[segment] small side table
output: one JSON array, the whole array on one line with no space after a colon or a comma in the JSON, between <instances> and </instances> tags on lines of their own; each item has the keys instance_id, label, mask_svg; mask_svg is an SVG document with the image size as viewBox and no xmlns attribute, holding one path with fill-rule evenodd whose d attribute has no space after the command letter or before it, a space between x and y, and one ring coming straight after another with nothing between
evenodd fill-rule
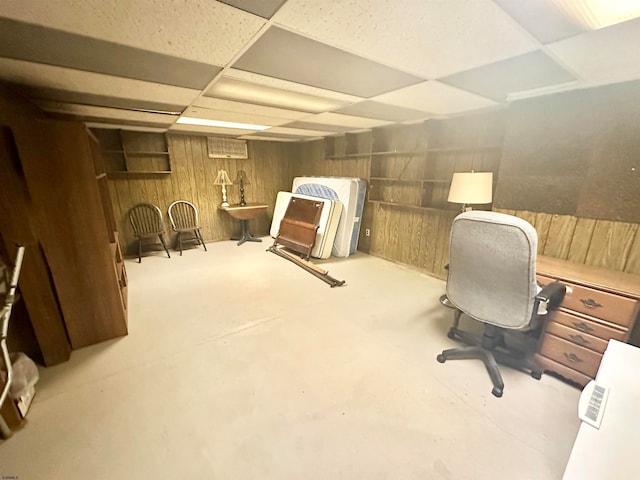
<instances>
[{"instance_id":1,"label":"small side table","mask_svg":"<svg viewBox=\"0 0 640 480\"><path fill-rule=\"evenodd\" d=\"M234 218L239 220L241 225L241 235L237 244L239 246L248 241L253 242L261 242L261 239L253 237L249 231L248 226L249 220L253 219L268 208L268 204L258 203L248 203L244 205L237 205L221 206L218 208L225 211Z\"/></svg>"}]
</instances>

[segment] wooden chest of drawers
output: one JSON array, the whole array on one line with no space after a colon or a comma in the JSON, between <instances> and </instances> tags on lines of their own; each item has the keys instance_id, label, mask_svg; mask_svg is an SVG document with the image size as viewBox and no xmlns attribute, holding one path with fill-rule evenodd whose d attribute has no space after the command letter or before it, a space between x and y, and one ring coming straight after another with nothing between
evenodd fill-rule
<instances>
[{"instance_id":1,"label":"wooden chest of drawers","mask_svg":"<svg viewBox=\"0 0 640 480\"><path fill-rule=\"evenodd\" d=\"M540 284L544 285L558 280L567 286L567 292L559 309L549 313L535 359L544 370L554 372L569 380L583 386L596 375L603 353L610 338L638 345L640 325L636 325L640 308L640 276L606 270L548 257L539 256L537 260L537 277Z\"/></svg>"}]
</instances>

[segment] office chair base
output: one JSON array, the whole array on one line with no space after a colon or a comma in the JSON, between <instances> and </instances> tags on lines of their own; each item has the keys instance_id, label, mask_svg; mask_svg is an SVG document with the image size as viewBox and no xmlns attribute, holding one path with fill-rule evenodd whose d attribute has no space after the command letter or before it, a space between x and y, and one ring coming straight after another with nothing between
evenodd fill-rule
<instances>
[{"instance_id":1,"label":"office chair base","mask_svg":"<svg viewBox=\"0 0 640 480\"><path fill-rule=\"evenodd\" d=\"M470 359L477 359L482 360L494 386L492 394L500 398L504 389L504 384L495 358L492 352L480 346L469 346L445 350L440 354L436 358L438 362L443 363L447 360Z\"/></svg>"},{"instance_id":2,"label":"office chair base","mask_svg":"<svg viewBox=\"0 0 640 480\"><path fill-rule=\"evenodd\" d=\"M526 356L523 352L509 348L505 343L504 336L500 330L491 326L486 326L484 334L480 336L459 330L454 326L449 331L447 336L450 338L459 339L471 346L454 348L445 350L435 358L439 363L443 363L447 360L470 359L477 359L482 360L493 384L492 394L497 397L501 397L504 389L504 383L499 369L498 363L523 371L529 372L532 377L539 380L542 374L542 370Z\"/></svg>"}]
</instances>

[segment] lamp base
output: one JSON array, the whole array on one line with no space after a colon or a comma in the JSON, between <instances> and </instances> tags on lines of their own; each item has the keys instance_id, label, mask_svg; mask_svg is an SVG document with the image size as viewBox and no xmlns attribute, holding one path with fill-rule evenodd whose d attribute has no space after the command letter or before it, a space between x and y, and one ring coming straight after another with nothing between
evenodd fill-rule
<instances>
[{"instance_id":1,"label":"lamp base","mask_svg":"<svg viewBox=\"0 0 640 480\"><path fill-rule=\"evenodd\" d=\"M223 201L220 205L224 207L226 207L230 205L227 201Z\"/></svg>"}]
</instances>

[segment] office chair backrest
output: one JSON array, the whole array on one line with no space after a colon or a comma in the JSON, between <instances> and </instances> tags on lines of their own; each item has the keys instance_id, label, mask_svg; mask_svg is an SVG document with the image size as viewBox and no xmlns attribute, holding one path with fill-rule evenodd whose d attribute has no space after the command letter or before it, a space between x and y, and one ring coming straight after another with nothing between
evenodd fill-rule
<instances>
[{"instance_id":1,"label":"office chair backrest","mask_svg":"<svg viewBox=\"0 0 640 480\"><path fill-rule=\"evenodd\" d=\"M142 203L137 205L136 205L129 210L129 220L136 236L145 235L149 235L163 233L164 229L162 218L162 213L158 206L148 203Z\"/></svg>"},{"instance_id":2,"label":"office chair backrest","mask_svg":"<svg viewBox=\"0 0 640 480\"><path fill-rule=\"evenodd\" d=\"M168 209L168 213L173 230L184 230L199 228L198 219L198 214L196 206L190 202L183 200L178 200L171 204Z\"/></svg>"},{"instance_id":3,"label":"office chair backrest","mask_svg":"<svg viewBox=\"0 0 640 480\"><path fill-rule=\"evenodd\" d=\"M527 327L533 318L533 309L535 297L537 293L535 271L537 248L537 233L531 224L517 217L496 212L478 211L470 211L458 215L453 222L450 239L449 266L447 285L447 297L455 306L476 320L505 328L520 329Z\"/></svg>"}]
</instances>

